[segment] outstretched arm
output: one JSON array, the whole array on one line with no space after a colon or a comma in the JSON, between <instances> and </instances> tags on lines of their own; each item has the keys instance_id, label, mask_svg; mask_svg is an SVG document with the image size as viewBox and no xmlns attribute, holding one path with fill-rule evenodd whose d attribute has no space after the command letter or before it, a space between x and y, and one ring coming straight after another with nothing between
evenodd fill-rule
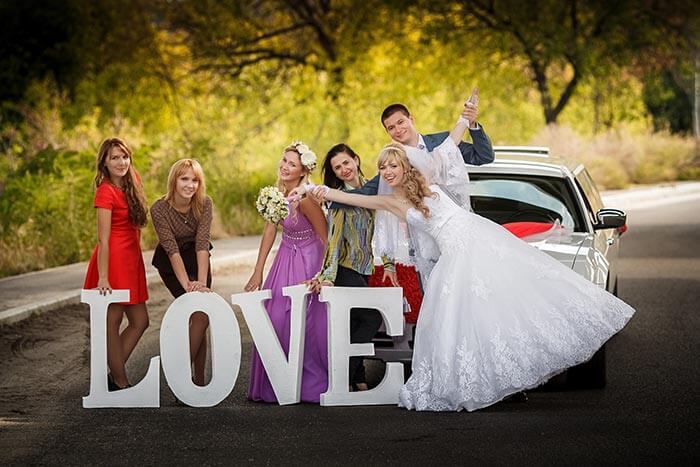
<instances>
[{"instance_id":1,"label":"outstretched arm","mask_svg":"<svg viewBox=\"0 0 700 467\"><path fill-rule=\"evenodd\" d=\"M340 190L330 189L326 187L318 187L319 190L327 190L324 196L326 200L337 202L348 205L360 207L375 210L387 210L394 214L405 221L406 208L402 208L401 203L393 196L382 195L372 196L349 193L344 192Z\"/></svg>"},{"instance_id":2,"label":"outstretched arm","mask_svg":"<svg viewBox=\"0 0 700 467\"><path fill-rule=\"evenodd\" d=\"M352 193L367 195L375 195L378 193L379 179L379 175L377 175L361 187L350 191ZM344 209L348 207L348 205L333 202L330 206L329 209Z\"/></svg>"}]
</instances>

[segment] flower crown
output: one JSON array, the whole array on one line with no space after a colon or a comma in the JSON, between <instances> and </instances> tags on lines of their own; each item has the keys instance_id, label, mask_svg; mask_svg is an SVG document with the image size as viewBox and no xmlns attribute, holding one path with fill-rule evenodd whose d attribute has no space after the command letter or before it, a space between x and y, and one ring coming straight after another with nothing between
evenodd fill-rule
<instances>
[{"instance_id":1,"label":"flower crown","mask_svg":"<svg viewBox=\"0 0 700 467\"><path fill-rule=\"evenodd\" d=\"M305 167L311 172L316 166L317 162L317 157L315 153L311 151L309 147L301 141L295 141L290 144L290 147L297 151L300 155L301 164Z\"/></svg>"}]
</instances>

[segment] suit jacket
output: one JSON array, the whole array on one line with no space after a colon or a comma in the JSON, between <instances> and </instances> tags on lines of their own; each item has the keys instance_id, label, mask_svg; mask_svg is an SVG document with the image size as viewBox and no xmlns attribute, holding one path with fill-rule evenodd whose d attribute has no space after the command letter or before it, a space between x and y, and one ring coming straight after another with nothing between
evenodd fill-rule
<instances>
[{"instance_id":1,"label":"suit jacket","mask_svg":"<svg viewBox=\"0 0 700 467\"><path fill-rule=\"evenodd\" d=\"M469 129L474 144L463 141L462 140L458 146L466 164L475 165L482 165L488 163L493 162L495 157L492 144L489 138L483 130L483 126L477 129ZM448 131L438 133L423 135L423 139L429 152L433 150L443 142L449 135ZM379 174L369 181L362 187L350 192L355 193L369 195L377 195L379 184ZM340 203L332 203L330 207L333 209L348 207Z\"/></svg>"}]
</instances>

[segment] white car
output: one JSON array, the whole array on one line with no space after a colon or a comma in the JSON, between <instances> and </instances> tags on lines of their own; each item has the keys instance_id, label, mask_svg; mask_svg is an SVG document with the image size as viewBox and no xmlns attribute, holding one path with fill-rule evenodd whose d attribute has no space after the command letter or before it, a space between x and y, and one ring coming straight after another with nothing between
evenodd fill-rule
<instances>
[{"instance_id":1,"label":"white car","mask_svg":"<svg viewBox=\"0 0 700 467\"><path fill-rule=\"evenodd\" d=\"M569 234L531 243L533 246L549 254L587 279L612 293L617 294L617 262L620 236L626 229L626 214L620 210L604 207L598 191L588 172L582 165L569 166L560 159L550 156L548 147L495 147L495 162L481 166L468 166L473 187L471 201L474 212L500 224L527 222L560 223ZM387 361L401 361L410 364L415 326L406 322L404 337L390 338L380 331L374 341L376 351L375 358ZM586 387L603 387L605 383L605 346L591 360L567 371L567 382Z\"/></svg>"}]
</instances>

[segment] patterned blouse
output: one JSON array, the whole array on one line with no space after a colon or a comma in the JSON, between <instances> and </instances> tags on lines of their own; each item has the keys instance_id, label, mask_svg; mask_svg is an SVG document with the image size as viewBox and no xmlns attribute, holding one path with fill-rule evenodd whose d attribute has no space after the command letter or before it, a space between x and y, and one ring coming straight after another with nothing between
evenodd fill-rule
<instances>
[{"instance_id":1,"label":"patterned blouse","mask_svg":"<svg viewBox=\"0 0 700 467\"><path fill-rule=\"evenodd\" d=\"M374 257L371 244L374 228L374 212L368 209L350 206L341 208L329 210L328 221L329 225L328 232L328 243L322 268L317 277L321 281L335 282L337 271L339 265L357 272L363 275L371 275L374 270ZM393 262L387 258L382 258L386 268L393 271ZM355 188L346 185L342 190L349 191ZM361 178L360 183L364 184L365 180Z\"/></svg>"},{"instance_id":2,"label":"patterned blouse","mask_svg":"<svg viewBox=\"0 0 700 467\"><path fill-rule=\"evenodd\" d=\"M178 252L184 244L195 242L195 251L210 250L210 234L212 218L212 200L207 196L204 201L201 215L198 221L191 209L185 214L179 212L163 198L156 201L151 208L151 216L160 243L169 257Z\"/></svg>"}]
</instances>

